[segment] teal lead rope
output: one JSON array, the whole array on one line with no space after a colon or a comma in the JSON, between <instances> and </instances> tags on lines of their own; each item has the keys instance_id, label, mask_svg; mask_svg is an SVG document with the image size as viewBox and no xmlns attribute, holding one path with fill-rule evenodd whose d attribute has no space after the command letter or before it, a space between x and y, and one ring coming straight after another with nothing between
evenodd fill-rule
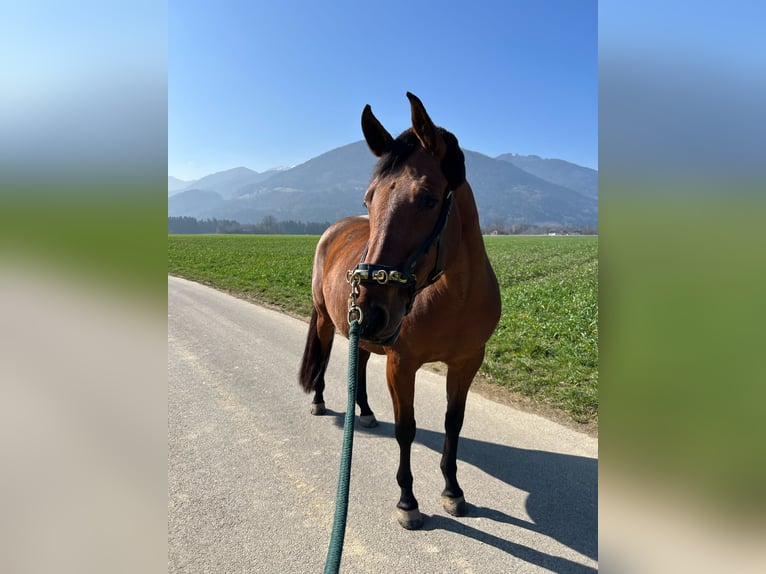
<instances>
[{"instance_id":1,"label":"teal lead rope","mask_svg":"<svg viewBox=\"0 0 766 574\"><path fill-rule=\"evenodd\" d=\"M350 317L349 326L348 396L345 418L336 503L332 532L324 570L324 574L337 574L339 571L345 534L346 521L348 508L350 475L352 454L356 393L357 385L358 363L359 321Z\"/></svg>"}]
</instances>

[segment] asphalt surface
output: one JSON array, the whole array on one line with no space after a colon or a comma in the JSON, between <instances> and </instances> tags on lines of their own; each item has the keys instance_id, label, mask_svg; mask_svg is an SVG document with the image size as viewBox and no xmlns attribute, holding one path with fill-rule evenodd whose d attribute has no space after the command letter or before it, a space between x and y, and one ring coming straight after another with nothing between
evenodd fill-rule
<instances>
[{"instance_id":1,"label":"asphalt surface","mask_svg":"<svg viewBox=\"0 0 766 574\"><path fill-rule=\"evenodd\" d=\"M255 573L309 573L322 572L332 525L345 405L347 340L337 337L327 375L326 416L309 415L310 398L298 387L297 376L308 324L181 278L168 277L168 572ZM387 573L490 573L529 572L590 573L597 571L597 439L558 424L470 393L458 454L458 476L470 508L469 515L458 519L447 514L439 504L443 481L439 467L446 400L443 376L420 370L417 378L415 408L418 429L412 455L415 492L426 521L421 531L405 531L396 522L398 444L394 441L392 408L385 382L385 358L373 355L368 366L368 397L380 423L374 430L356 426L347 528L341 571Z\"/></svg>"}]
</instances>

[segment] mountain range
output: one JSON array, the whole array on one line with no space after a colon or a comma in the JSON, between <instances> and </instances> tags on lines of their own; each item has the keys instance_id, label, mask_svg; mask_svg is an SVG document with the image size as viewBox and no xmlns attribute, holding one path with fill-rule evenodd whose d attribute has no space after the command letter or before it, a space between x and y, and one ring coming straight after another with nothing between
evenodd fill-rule
<instances>
[{"instance_id":1,"label":"mountain range","mask_svg":"<svg viewBox=\"0 0 766 574\"><path fill-rule=\"evenodd\" d=\"M362 199L369 182L372 169L376 161L363 140L327 152L289 169L275 169L259 173L242 166L212 174L195 181L184 181L168 176L168 215L236 220L241 223L260 223L267 215L282 221L334 221L345 216L364 213ZM474 192L482 225L509 226L515 224L597 227L598 171L558 159L546 159L531 155L503 154L494 158L464 148L467 178Z\"/></svg>"}]
</instances>

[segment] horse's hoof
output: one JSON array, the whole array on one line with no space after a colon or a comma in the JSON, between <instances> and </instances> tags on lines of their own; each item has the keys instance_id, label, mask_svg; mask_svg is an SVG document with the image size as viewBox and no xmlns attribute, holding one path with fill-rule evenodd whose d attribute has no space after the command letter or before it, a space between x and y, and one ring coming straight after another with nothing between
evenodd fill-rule
<instances>
[{"instance_id":1,"label":"horse's hoof","mask_svg":"<svg viewBox=\"0 0 766 574\"><path fill-rule=\"evenodd\" d=\"M468 511L468 506L465 500L464 496L454 497L442 496L441 499L444 509L452 516L461 517L466 515Z\"/></svg>"},{"instance_id":2,"label":"horse's hoof","mask_svg":"<svg viewBox=\"0 0 766 574\"><path fill-rule=\"evenodd\" d=\"M369 428L373 428L377 426L378 422L374 414L369 415L359 415L359 422L362 427Z\"/></svg>"},{"instance_id":3,"label":"horse's hoof","mask_svg":"<svg viewBox=\"0 0 766 574\"><path fill-rule=\"evenodd\" d=\"M408 510L398 508L396 509L397 515L397 520L402 527L408 530L415 530L421 528L423 524L423 516L418 509Z\"/></svg>"},{"instance_id":4,"label":"horse's hoof","mask_svg":"<svg viewBox=\"0 0 766 574\"><path fill-rule=\"evenodd\" d=\"M310 413L315 416L325 415L326 411L325 404L326 403L323 402L319 403L312 403L310 407Z\"/></svg>"}]
</instances>

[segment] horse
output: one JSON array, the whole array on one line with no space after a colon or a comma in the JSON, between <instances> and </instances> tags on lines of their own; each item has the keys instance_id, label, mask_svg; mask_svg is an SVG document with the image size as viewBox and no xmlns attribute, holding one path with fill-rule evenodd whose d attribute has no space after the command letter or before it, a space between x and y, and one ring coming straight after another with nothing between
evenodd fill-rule
<instances>
[{"instance_id":1,"label":"horse","mask_svg":"<svg viewBox=\"0 0 766 574\"><path fill-rule=\"evenodd\" d=\"M454 516L464 516L469 510L457 478L457 450L469 387L484 358L485 345L499 321L501 309L499 287L484 246L473 192L465 176L465 161L456 136L433 123L419 98L407 91L413 125L394 139L366 105L361 116L362 131L369 149L377 159L363 202L369 214L341 219L328 228L317 243L312 274L313 310L298 380L306 393L314 392L311 414L324 414L324 378L336 329L347 338L352 317L360 322L357 403L360 408L360 424L373 427L377 422L367 400L366 367L371 353L386 355L386 377L395 417L395 437L401 453L396 478L402 494L396 506L398 523L406 529L419 529L424 521L412 488L411 447L417 430L414 414L414 387L416 371L428 361L447 364L445 438L440 467L446 484L440 498L445 511Z\"/></svg>"}]
</instances>

